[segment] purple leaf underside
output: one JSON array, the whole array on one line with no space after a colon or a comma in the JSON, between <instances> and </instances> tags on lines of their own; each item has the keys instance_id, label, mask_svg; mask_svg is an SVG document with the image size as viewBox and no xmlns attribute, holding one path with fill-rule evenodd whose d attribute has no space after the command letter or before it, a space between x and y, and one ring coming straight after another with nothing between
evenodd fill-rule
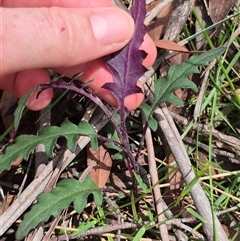
<instances>
[{"instance_id":1,"label":"purple leaf underside","mask_svg":"<svg viewBox=\"0 0 240 241\"><path fill-rule=\"evenodd\" d=\"M124 98L129 95L136 93L142 93L141 89L136 85L139 78L144 74L146 69L142 64L143 61L146 56L146 52L139 50L139 48L143 41L144 36L147 31L147 29L143 22L145 18L146 12L146 6L144 0L134 0L134 3L131 9L131 14L135 22L135 32L130 42L121 50L117 52L112 54L104 59L107 66L112 73L114 77L114 83L106 83L101 87L110 91L114 96L116 98L119 105L119 108L124 107Z\"/></svg>"}]
</instances>

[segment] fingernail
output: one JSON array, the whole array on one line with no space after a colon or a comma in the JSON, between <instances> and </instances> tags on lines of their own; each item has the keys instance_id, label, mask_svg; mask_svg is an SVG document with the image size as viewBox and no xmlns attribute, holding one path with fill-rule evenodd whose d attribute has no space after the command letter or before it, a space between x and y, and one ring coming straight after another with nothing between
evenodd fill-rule
<instances>
[{"instance_id":1,"label":"fingernail","mask_svg":"<svg viewBox=\"0 0 240 241\"><path fill-rule=\"evenodd\" d=\"M95 13L91 15L90 20L95 38L102 44L105 45L126 42L130 40L132 36L134 29L134 24L132 18L127 13L122 10L118 9L107 9Z\"/></svg>"}]
</instances>

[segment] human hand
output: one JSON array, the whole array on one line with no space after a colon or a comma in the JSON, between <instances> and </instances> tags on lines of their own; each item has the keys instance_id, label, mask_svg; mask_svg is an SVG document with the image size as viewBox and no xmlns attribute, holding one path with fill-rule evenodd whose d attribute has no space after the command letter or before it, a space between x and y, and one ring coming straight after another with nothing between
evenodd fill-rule
<instances>
[{"instance_id":1,"label":"human hand","mask_svg":"<svg viewBox=\"0 0 240 241\"><path fill-rule=\"evenodd\" d=\"M112 105L116 105L116 99L106 90L101 88L104 83L113 81L113 77L101 59L98 58L123 48L131 38L134 31L134 25L132 19L128 14L112 5L108 0L80 0L76 1L68 0L63 1L55 0L31 1L25 0L9 0L0 2L3 7L2 12L2 21L3 35L1 39L2 53L2 61L0 73L0 88L11 92L19 98L41 83L50 81L46 68L50 68L71 78L76 73L83 72L80 79L83 83L93 79L95 80L88 86L92 89L97 92L100 97ZM51 100L53 90L49 89L42 92L37 100L35 92L29 99L28 107L33 110L38 110L44 108ZM154 45L147 35L141 48L150 53L144 63L146 67L151 66L155 59L156 53ZM139 93L127 97L125 103L130 110L134 109L140 105L143 99L143 94Z\"/></svg>"}]
</instances>

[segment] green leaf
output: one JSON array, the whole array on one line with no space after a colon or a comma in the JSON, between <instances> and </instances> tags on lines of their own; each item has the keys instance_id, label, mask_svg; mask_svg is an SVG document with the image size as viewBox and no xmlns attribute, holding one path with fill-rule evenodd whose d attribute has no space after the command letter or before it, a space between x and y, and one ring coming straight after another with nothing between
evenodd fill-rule
<instances>
[{"instance_id":1,"label":"green leaf","mask_svg":"<svg viewBox=\"0 0 240 241\"><path fill-rule=\"evenodd\" d=\"M149 221L153 222L154 220L154 216L152 212L151 207L150 209L146 203L145 202L145 206L144 204L146 211L147 209L147 214Z\"/></svg>"},{"instance_id":2,"label":"green leaf","mask_svg":"<svg viewBox=\"0 0 240 241\"><path fill-rule=\"evenodd\" d=\"M81 213L85 207L87 203L87 199L90 194L93 194L96 205L100 206L102 203L102 198L101 191L94 183L88 175L83 182L73 179L65 179L59 182L55 188L49 193L41 193L37 199L38 203L32 207L32 208L24 217L18 228L16 235L16 239L21 239L25 237L29 231L37 226L41 222L48 220L50 216L57 217L62 210L66 208L73 202L75 210L79 213Z\"/></svg>"},{"instance_id":3,"label":"green leaf","mask_svg":"<svg viewBox=\"0 0 240 241\"><path fill-rule=\"evenodd\" d=\"M145 233L146 231L146 229L147 228L143 227L139 229L133 240L133 241L137 241L141 240L141 239Z\"/></svg>"},{"instance_id":4,"label":"green leaf","mask_svg":"<svg viewBox=\"0 0 240 241\"><path fill-rule=\"evenodd\" d=\"M197 219L204 223L207 223L207 221L200 215L194 210L191 208L187 208L186 210L193 216Z\"/></svg>"},{"instance_id":5,"label":"green leaf","mask_svg":"<svg viewBox=\"0 0 240 241\"><path fill-rule=\"evenodd\" d=\"M154 104L151 107L153 111L156 106L164 102L169 102L181 106L183 105L183 101L174 95L174 90L181 88L191 88L195 91L197 91L197 87L193 82L188 79L188 76L193 73L199 73L198 67L204 65L208 65L209 62L216 57L221 55L225 50L225 48L217 48L219 49L214 49L206 52L200 55L196 55L191 57L188 61L184 62L180 65L174 65L170 67L168 74L166 78L161 78L155 82Z\"/></svg>"},{"instance_id":6,"label":"green leaf","mask_svg":"<svg viewBox=\"0 0 240 241\"><path fill-rule=\"evenodd\" d=\"M14 113L14 129L17 130L19 123L22 117L23 112L26 107L28 100L28 98L32 95L35 90L36 92L36 88L30 91L30 92L26 94L18 101L18 105Z\"/></svg>"},{"instance_id":7,"label":"green leaf","mask_svg":"<svg viewBox=\"0 0 240 241\"><path fill-rule=\"evenodd\" d=\"M177 201L177 203L181 201L183 197L187 195L191 190L195 184L199 181L199 176L195 176L188 184L183 190L180 195Z\"/></svg>"},{"instance_id":8,"label":"green leaf","mask_svg":"<svg viewBox=\"0 0 240 241\"><path fill-rule=\"evenodd\" d=\"M145 103L143 103L140 107L140 108L143 112L145 116L146 120L148 120L151 114L152 110L151 106Z\"/></svg>"},{"instance_id":9,"label":"green leaf","mask_svg":"<svg viewBox=\"0 0 240 241\"><path fill-rule=\"evenodd\" d=\"M143 182L142 178L140 178L140 176L134 172L133 173L134 175L138 183L138 184L143 192L146 193L148 193L148 189L147 185Z\"/></svg>"},{"instance_id":10,"label":"green leaf","mask_svg":"<svg viewBox=\"0 0 240 241\"><path fill-rule=\"evenodd\" d=\"M157 120L152 117L150 117L148 121L148 124L151 129L155 132L156 131L158 126L158 122L156 121Z\"/></svg>"},{"instance_id":11,"label":"green leaf","mask_svg":"<svg viewBox=\"0 0 240 241\"><path fill-rule=\"evenodd\" d=\"M138 214L137 210L136 205L135 199L133 191L131 191L131 205L132 211L131 209L133 217L134 221L135 221L139 222L139 218L141 218Z\"/></svg>"},{"instance_id":12,"label":"green leaf","mask_svg":"<svg viewBox=\"0 0 240 241\"><path fill-rule=\"evenodd\" d=\"M91 135L90 138L90 144L92 149L96 151L98 150L98 140L96 135Z\"/></svg>"},{"instance_id":13,"label":"green leaf","mask_svg":"<svg viewBox=\"0 0 240 241\"><path fill-rule=\"evenodd\" d=\"M107 125L104 126L104 130L107 134L107 136L109 140L109 142L105 142L104 145L106 148L114 150L118 153L113 154L113 159L123 159L124 154L121 148L114 143L114 141L118 143L120 143L120 140L115 127L114 126L110 121Z\"/></svg>"},{"instance_id":14,"label":"green leaf","mask_svg":"<svg viewBox=\"0 0 240 241\"><path fill-rule=\"evenodd\" d=\"M94 221L87 221L87 224L86 222L82 222L78 227L77 229L79 230L74 232L73 231L72 235L78 235L87 230L91 228L95 225L97 224L97 220L92 220Z\"/></svg>"},{"instance_id":15,"label":"green leaf","mask_svg":"<svg viewBox=\"0 0 240 241\"><path fill-rule=\"evenodd\" d=\"M22 157L24 159L28 159L29 154L38 144L42 144L46 147L46 155L51 156L54 146L58 137L63 136L66 138L68 147L71 151L75 150L77 142L77 135L85 135L96 138L96 133L90 124L86 122L82 122L77 126L67 120L65 120L60 127L54 126L46 127L41 130L38 135L22 135L16 138L15 143L4 150L3 154L0 155L0 174L4 170L9 169L12 162L16 160L18 157Z\"/></svg>"}]
</instances>

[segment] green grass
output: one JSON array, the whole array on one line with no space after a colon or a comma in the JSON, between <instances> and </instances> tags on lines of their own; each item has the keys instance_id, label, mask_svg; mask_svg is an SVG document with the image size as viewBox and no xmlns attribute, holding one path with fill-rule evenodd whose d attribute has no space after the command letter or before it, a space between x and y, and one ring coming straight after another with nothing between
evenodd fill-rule
<instances>
[{"instance_id":1,"label":"green grass","mask_svg":"<svg viewBox=\"0 0 240 241\"><path fill-rule=\"evenodd\" d=\"M192 230L204 235L202 227L204 220L197 212L189 193L195 183L200 182L211 204L212 212L217 213L220 221L228 227L232 224L232 230L240 229L240 208L232 209L240 204L240 165L233 164L222 155L216 156L214 151L219 151L240 156L233 146L220 146L222 139L217 140L214 134L214 129L229 138L234 137L240 139L240 92L236 91L240 89L240 53L239 49L240 43L240 36L236 37L232 43L228 43L239 25L240 9L235 7L230 14L222 21L222 27L219 37L214 39L209 31L214 29L215 24L206 29L196 11L193 11L192 16L184 26L181 36L189 40L188 45L189 50L197 50L195 41L197 36L203 33L206 44L203 51L217 48L225 45L226 49L224 56L217 59L216 63L210 71L208 79L204 89L204 94L200 104L200 114L195 122L190 114L188 126L178 126L182 138L190 137L193 143L185 142L186 148L196 175L195 179L187 185L182 182L179 192L175 199L168 202L168 209L172 211L172 216L165 220L170 223L174 219L188 215L196 220L185 224L192 228L183 232L191 240L202 240L192 236ZM158 217L155 211L155 205L152 195L153 186L147 187L137 175L139 197L135 198L131 190L132 184L129 180L129 175L124 168L117 166L124 161L119 159L123 156L116 151L111 153L115 159L111 172L119 176L124 185L118 193L115 189L120 188L120 184L109 183L105 192L110 195L110 199L116 205L112 207L106 200L100 208L90 204L81 214L71 213L72 205L67 211L66 219L70 224L74 219L81 220L80 225L66 231L72 234L78 234L93 228L107 227L113 221L124 226L125 223L135 223L137 227L122 230L118 235L116 230L111 230L99 236L112 240L119 236L124 240L139 240L143 238L150 240L159 240ZM157 133L152 133L156 157L158 178L164 201L169 197L169 178L177 169L175 161L167 163L171 158L166 146L162 146L164 141ZM129 121L132 127L131 134L131 145L133 152L141 141L141 128L142 122L140 116L137 111ZM81 152L80 156L81 162L75 161L66 172L71 174L71 170L82 172L85 165L84 161L87 157L85 152ZM193 93L183 108L183 113L194 109L199 95ZM53 125L60 125L64 118L69 118L62 108L53 120ZM66 91L55 98L51 108L61 105L66 97ZM201 129L194 129L194 124L202 124L208 126L209 134L202 133ZM11 128L7 128L0 137L1 144L6 144L8 140L6 137ZM203 30L199 33L195 33L192 22L197 22ZM64 235L64 225L59 225L54 232ZM145 147L141 153L141 157L149 157ZM234 241L238 233L230 237ZM174 232L170 230L169 235L175 236ZM205 144L206 150L202 148L201 144ZM144 165L148 173L148 167ZM207 69L202 69L202 73ZM155 76L159 75L156 71Z\"/></svg>"}]
</instances>

